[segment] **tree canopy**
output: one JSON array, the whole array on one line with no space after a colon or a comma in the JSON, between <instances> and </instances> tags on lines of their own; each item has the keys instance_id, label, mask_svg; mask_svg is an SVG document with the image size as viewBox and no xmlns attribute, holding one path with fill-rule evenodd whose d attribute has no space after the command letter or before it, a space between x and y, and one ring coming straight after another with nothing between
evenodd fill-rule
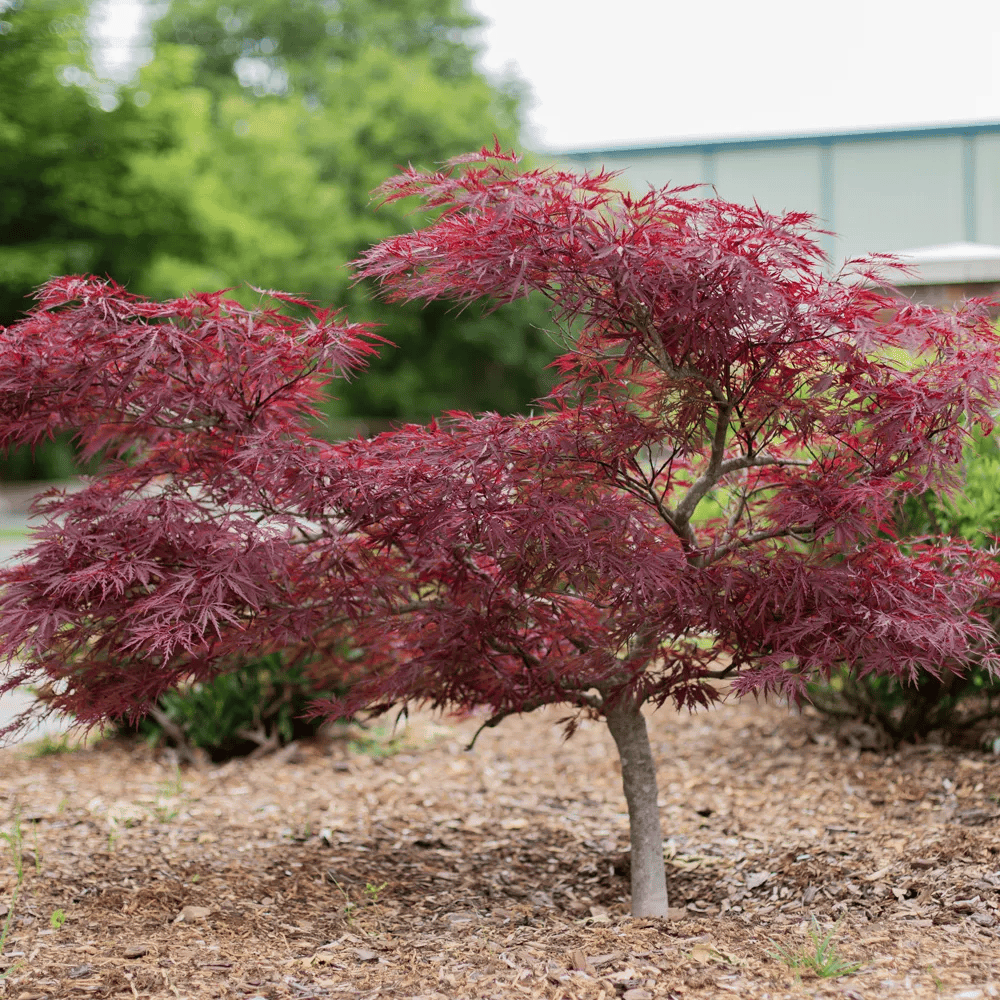
<instances>
[{"instance_id":1,"label":"tree canopy","mask_svg":"<svg viewBox=\"0 0 1000 1000\"><path fill-rule=\"evenodd\" d=\"M336 716L410 701L491 711L487 724L552 703L605 719L619 748L632 829L633 912L664 915L667 901L655 777L642 706L708 704L724 679L734 692L802 697L807 680L841 668L901 678L1000 667L988 609L999 601L1000 573L993 555L956 539L892 540L893 514L906 497L956 489L962 449L974 426L990 432L1000 399L1000 338L981 303L947 314L878 292L874 266L830 279L810 221L664 189L633 199L607 176L523 169L498 147L457 159L443 172L404 171L382 189L388 200L419 198L434 218L425 228L385 240L363 255L359 268L396 301L508 301L535 291L549 302L553 324L570 331L556 386L535 415L464 414L337 444L321 439L311 421L327 379L359 376L380 346L377 331L283 294L267 310L208 294L156 303L91 276L52 281L32 314L0 336L0 445L30 442L65 428L77 430L88 453L118 456L85 490L51 498L29 559L0 573L0 648L12 664L1 690L28 683L50 684L51 704L90 722L144 710L176 682L215 677L249 651L295 651L324 688L348 693L314 710Z\"/></svg>"}]
</instances>

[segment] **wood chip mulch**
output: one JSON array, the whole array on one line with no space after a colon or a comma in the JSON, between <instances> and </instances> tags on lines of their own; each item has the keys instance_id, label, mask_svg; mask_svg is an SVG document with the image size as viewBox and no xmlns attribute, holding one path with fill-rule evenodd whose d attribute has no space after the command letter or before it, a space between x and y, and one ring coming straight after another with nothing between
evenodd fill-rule
<instances>
[{"instance_id":1,"label":"wood chip mulch","mask_svg":"<svg viewBox=\"0 0 1000 1000\"><path fill-rule=\"evenodd\" d=\"M480 721L413 716L402 735L345 729L257 760L178 769L166 751L102 740L74 752L39 755L28 746L0 750L0 927L8 927L0 964L0 996L28 1000L47 998L398 998L596 1000L711 997L980 998L1000 996L1000 759L989 753L926 744L889 753L863 750L814 716L751 703L690 715L660 710L649 721L658 762L672 910L670 921L628 917L628 830L614 745L602 724L586 723L565 743L554 711L506 721L463 750ZM829 956L858 971L820 979L803 962L829 936Z\"/></svg>"}]
</instances>

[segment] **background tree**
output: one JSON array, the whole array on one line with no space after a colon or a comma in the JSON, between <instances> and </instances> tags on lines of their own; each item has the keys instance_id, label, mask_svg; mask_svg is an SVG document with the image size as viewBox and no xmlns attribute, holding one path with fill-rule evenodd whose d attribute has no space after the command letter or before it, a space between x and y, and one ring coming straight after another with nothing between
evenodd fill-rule
<instances>
[{"instance_id":1,"label":"background tree","mask_svg":"<svg viewBox=\"0 0 1000 1000\"><path fill-rule=\"evenodd\" d=\"M952 316L888 298L857 283L830 279L807 220L657 190L635 201L604 174L583 178L553 170L521 172L497 148L430 176L410 170L385 186L388 199L418 197L437 217L427 228L385 241L363 256L360 273L381 280L392 298L503 301L538 290L575 334L543 411L533 416L465 415L333 445L316 436L307 417L328 376L356 372L376 348L373 332L320 311L295 319L209 295L155 304L95 278L53 281L33 314L0 337L0 445L31 441L64 427L76 428L87 452L129 455L77 494L53 497L29 560L0 574L1 650L13 659L4 686L48 683L52 705L90 722L142 711L181 679L209 680L251 651L294 650L321 686L349 692L314 709L333 716L414 701L444 707L488 706L489 724L552 703L605 719L619 749L630 819L633 914L665 915L667 901L655 773L642 706L707 704L727 679L733 691L801 696L807 679L843 667L902 677L999 666L983 605L997 598L997 565L986 553L956 541L900 547L885 538L897 500L930 488L948 490L970 425L989 425L1000 394L1000 338L976 306Z\"/></svg>"},{"instance_id":2,"label":"background tree","mask_svg":"<svg viewBox=\"0 0 1000 1000\"><path fill-rule=\"evenodd\" d=\"M234 130L257 148L231 160L233 168L222 183L234 205L258 204L263 192L283 192L260 212L280 232L264 239L240 226L254 254L299 240L293 257L284 250L271 266L229 265L226 281L202 281L193 287L210 290L244 281L292 290L320 303L346 306L355 318L381 323L385 336L400 348L373 361L372 377L339 387L339 413L388 418L426 419L445 408L517 410L525 408L549 387L543 371L554 351L542 332L546 315L540 303L518 302L489 317L475 306L458 317L450 309L386 309L361 286L351 287L345 264L375 242L412 225L408 211L374 212L370 192L404 163L436 165L494 135L507 144L517 140L521 94L516 85L491 86L475 68L471 31L481 23L456 0L350 0L334 5L320 1L244 0L223 6L204 0L175 0L156 28L158 53L179 46L194 56L189 86L209 96L200 134L218 128L221 142L232 143ZM150 294L181 294L193 286L176 282L145 290ZM294 181L272 178L262 185L259 170L283 173L295 169ZM208 258L215 267L222 256L213 252ZM188 180L175 172L164 176Z\"/></svg>"},{"instance_id":3,"label":"background tree","mask_svg":"<svg viewBox=\"0 0 1000 1000\"><path fill-rule=\"evenodd\" d=\"M165 190L142 172L141 161L165 156L177 143L174 121L158 109L142 109L129 100L120 103L101 84L93 64L86 29L88 6L84 0L50 0L44 3L0 0L0 162L4 166L0 189L0 324L11 323L29 307L33 290L54 275L86 270L111 274L124 284L140 284L159 255L199 252L200 245L182 189ZM65 440L44 445L35 455L28 448L0 458L0 476L5 479L68 477L74 470L74 455Z\"/></svg>"},{"instance_id":4,"label":"background tree","mask_svg":"<svg viewBox=\"0 0 1000 1000\"><path fill-rule=\"evenodd\" d=\"M341 416L424 419L445 408L524 410L550 386L544 370L555 351L543 333L544 308L522 301L488 317L475 307L458 316L446 308L389 310L352 282L346 264L374 242L413 225L407 211L375 212L369 192L406 162L432 166L497 134L506 143L517 138L519 91L491 85L475 68L471 31L478 22L455 0L409 0L405 3L248 0L236 5L175 0L154 27L154 58L133 82L114 91L98 79L86 32L85 0L55 0L51 3L7 3L0 43L0 96L4 96L0 147L7 172L0 202L0 322L10 324L28 306L27 294L53 275L85 271L108 275L139 293L161 298L229 287L248 304L255 299L248 286L286 288L323 306L348 306L355 317L380 323L399 351L386 351L368 380L343 385L326 409Z\"/></svg>"},{"instance_id":5,"label":"background tree","mask_svg":"<svg viewBox=\"0 0 1000 1000\"><path fill-rule=\"evenodd\" d=\"M51 276L83 270L113 274L122 282L134 282L149 266L155 254L190 245L194 238L180 192L165 192L137 169L136 158L163 156L173 143L172 124L166 117L142 110L127 100L108 112L101 107L85 32L87 5L81 0L55 0L39 3L0 1L0 161L3 165L3 181L0 185L0 323L10 324L31 305L30 292Z\"/></svg>"}]
</instances>

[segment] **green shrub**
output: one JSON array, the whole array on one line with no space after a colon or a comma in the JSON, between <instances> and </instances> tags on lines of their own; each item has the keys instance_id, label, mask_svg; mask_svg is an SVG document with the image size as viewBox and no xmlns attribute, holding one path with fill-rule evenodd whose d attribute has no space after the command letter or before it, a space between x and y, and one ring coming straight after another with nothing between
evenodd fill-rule
<instances>
[{"instance_id":1,"label":"green shrub","mask_svg":"<svg viewBox=\"0 0 1000 1000\"><path fill-rule=\"evenodd\" d=\"M231 673L221 674L210 682L193 684L164 693L153 711L133 729L122 727L124 732L137 732L151 743L168 742L178 744L187 752L192 747L201 749L217 762L259 751L274 749L289 742L315 735L323 719L306 720L301 717L313 699L332 696L335 692L317 689L308 672L308 666L287 665L285 655L274 653L246 663Z\"/></svg>"},{"instance_id":2,"label":"green shrub","mask_svg":"<svg viewBox=\"0 0 1000 1000\"><path fill-rule=\"evenodd\" d=\"M14 448L0 449L0 482L8 483L21 482L41 482L64 481L80 475L93 475L99 470L102 459L98 456L84 461L72 434L62 433L53 438L40 441L34 445L24 445Z\"/></svg>"},{"instance_id":3,"label":"green shrub","mask_svg":"<svg viewBox=\"0 0 1000 1000\"><path fill-rule=\"evenodd\" d=\"M859 677L846 670L836 673L828 683L810 685L809 692L813 704L824 713L836 718L857 720L875 726L894 744L921 739L936 731L952 736L970 736L977 725L1000 716L1000 680L974 667L963 676L948 674L939 678L922 672L915 684L904 684L894 679L873 676Z\"/></svg>"},{"instance_id":4,"label":"green shrub","mask_svg":"<svg viewBox=\"0 0 1000 1000\"><path fill-rule=\"evenodd\" d=\"M937 730L951 736L971 736L977 725L1000 717L1000 680L973 665L963 676L946 674L939 678L922 672L912 685L884 676L863 676L844 670L834 674L828 683L810 685L809 692L813 705L832 717L860 720L881 730L893 744L922 738ZM929 535L948 535L963 538L979 546L994 546L1000 533L1000 446L995 436L976 435L965 451L965 483L962 491L949 499L929 493L907 499L896 514L896 532L901 541ZM1000 625L1000 615L995 616L995 625Z\"/></svg>"},{"instance_id":5,"label":"green shrub","mask_svg":"<svg viewBox=\"0 0 1000 1000\"><path fill-rule=\"evenodd\" d=\"M35 447L27 445L0 452L0 481L8 482L67 480L81 471L74 446L68 436L63 435L56 439L41 442Z\"/></svg>"},{"instance_id":6,"label":"green shrub","mask_svg":"<svg viewBox=\"0 0 1000 1000\"><path fill-rule=\"evenodd\" d=\"M993 545L1000 534L1000 444L997 434L985 435L977 432L964 452L965 480L962 490L950 498L939 497L931 493L909 498L903 506L897 519L897 531L900 536L945 535L960 537L978 545Z\"/></svg>"}]
</instances>

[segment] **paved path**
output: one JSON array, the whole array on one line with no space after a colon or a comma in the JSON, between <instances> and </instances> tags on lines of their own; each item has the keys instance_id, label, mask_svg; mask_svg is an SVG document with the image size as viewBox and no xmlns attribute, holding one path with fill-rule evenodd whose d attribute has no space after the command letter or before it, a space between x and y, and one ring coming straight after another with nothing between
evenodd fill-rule
<instances>
[{"instance_id":1,"label":"paved path","mask_svg":"<svg viewBox=\"0 0 1000 1000\"><path fill-rule=\"evenodd\" d=\"M34 489L27 484L5 489L0 488L0 565L17 559L17 555L30 543L28 510ZM69 721L64 718L50 718L39 724L8 739L4 745L40 740L46 736L56 736L69 729ZM9 724L17 715L31 704L33 700L29 692L20 689L0 698L0 729ZM0 662L0 672L4 669Z\"/></svg>"}]
</instances>

